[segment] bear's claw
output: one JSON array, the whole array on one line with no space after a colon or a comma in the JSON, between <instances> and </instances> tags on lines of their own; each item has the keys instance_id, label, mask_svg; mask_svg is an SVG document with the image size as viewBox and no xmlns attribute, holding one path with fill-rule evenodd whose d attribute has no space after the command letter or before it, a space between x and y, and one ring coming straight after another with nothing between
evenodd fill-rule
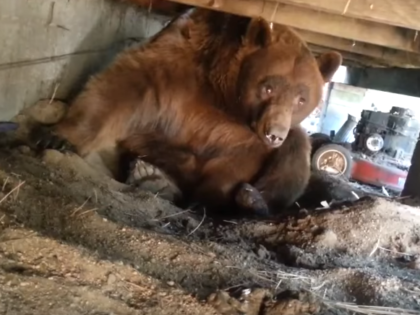
<instances>
[{"instance_id":1,"label":"bear's claw","mask_svg":"<svg viewBox=\"0 0 420 315\"><path fill-rule=\"evenodd\" d=\"M31 137L31 145L35 147L35 149L41 150L50 149L56 150L62 152L71 152L75 153L76 151L75 147L71 143L59 136L54 133L51 127L45 126L41 126L36 129L33 133Z\"/></svg>"},{"instance_id":2,"label":"bear's claw","mask_svg":"<svg viewBox=\"0 0 420 315\"><path fill-rule=\"evenodd\" d=\"M246 183L241 184L236 193L235 198L236 204L241 208L250 211L255 214L261 216L269 216L269 209L265 201L259 191L251 185Z\"/></svg>"}]
</instances>

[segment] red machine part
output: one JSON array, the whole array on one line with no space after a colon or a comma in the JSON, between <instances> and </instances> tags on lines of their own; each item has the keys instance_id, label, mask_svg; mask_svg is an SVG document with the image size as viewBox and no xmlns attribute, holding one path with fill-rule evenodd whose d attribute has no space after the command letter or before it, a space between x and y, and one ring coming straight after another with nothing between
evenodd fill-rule
<instances>
[{"instance_id":1,"label":"red machine part","mask_svg":"<svg viewBox=\"0 0 420 315\"><path fill-rule=\"evenodd\" d=\"M377 186L384 186L399 191L401 191L404 187L407 176L407 172L393 167L378 164L364 159L353 157L353 166L351 176L353 179L367 184L371 184Z\"/></svg>"}]
</instances>

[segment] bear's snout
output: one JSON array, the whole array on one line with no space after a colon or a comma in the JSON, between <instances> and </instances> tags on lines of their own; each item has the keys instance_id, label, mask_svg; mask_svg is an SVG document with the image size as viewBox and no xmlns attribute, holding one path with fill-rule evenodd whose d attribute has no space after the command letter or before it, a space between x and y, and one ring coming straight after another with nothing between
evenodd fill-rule
<instances>
[{"instance_id":1,"label":"bear's snout","mask_svg":"<svg viewBox=\"0 0 420 315\"><path fill-rule=\"evenodd\" d=\"M265 134L266 140L269 146L276 148L281 146L285 140L288 134L289 130L289 128L284 128L280 126L274 128L270 128Z\"/></svg>"}]
</instances>

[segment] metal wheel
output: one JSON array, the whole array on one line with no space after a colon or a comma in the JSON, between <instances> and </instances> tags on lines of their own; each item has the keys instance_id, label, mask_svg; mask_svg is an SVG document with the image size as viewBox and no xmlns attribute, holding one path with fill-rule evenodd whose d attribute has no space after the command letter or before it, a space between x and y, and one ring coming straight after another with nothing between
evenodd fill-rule
<instances>
[{"instance_id":1,"label":"metal wheel","mask_svg":"<svg viewBox=\"0 0 420 315\"><path fill-rule=\"evenodd\" d=\"M344 176L348 178L350 177L352 165L352 160L351 153L345 148L339 145L333 144L327 144L329 145L322 146L315 152L312 158L312 167L318 170L321 170L326 172L333 176Z\"/></svg>"}]
</instances>

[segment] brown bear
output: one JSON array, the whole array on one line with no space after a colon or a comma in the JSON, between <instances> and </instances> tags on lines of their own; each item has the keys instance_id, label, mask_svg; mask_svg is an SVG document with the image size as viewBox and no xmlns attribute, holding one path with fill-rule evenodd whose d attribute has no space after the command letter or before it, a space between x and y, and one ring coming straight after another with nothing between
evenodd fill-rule
<instances>
[{"instance_id":1,"label":"brown bear","mask_svg":"<svg viewBox=\"0 0 420 315\"><path fill-rule=\"evenodd\" d=\"M230 205L236 192L239 201L249 191L256 192L246 183L253 183L262 190L262 195L275 200L287 199L290 192L279 198L279 192L271 186L279 177L283 183L286 169L302 171L297 182L302 192L309 177L309 144L307 137L297 126L320 102L323 83L329 81L341 63L341 55L332 52L324 54L316 61L305 44L287 27L273 33L267 22L259 18L253 19L195 8L176 18L140 49L132 49L123 53L103 72L91 78L80 95L74 100L65 119L54 128L54 133L43 143L50 147L64 138L75 147L77 152L89 161L98 154L104 159L106 154L112 157L111 167L119 158L117 151L119 146L141 156L173 177L180 189L191 193L192 199L214 206ZM178 160L176 167L168 167L172 162L171 151ZM289 152L305 152L295 159ZM156 157L157 148L168 155ZM236 191L237 187L244 187L245 194ZM283 155L282 147L291 149ZM118 170L113 168L113 174L117 176ZM254 198L258 205L261 200Z\"/></svg>"},{"instance_id":2,"label":"brown bear","mask_svg":"<svg viewBox=\"0 0 420 315\"><path fill-rule=\"evenodd\" d=\"M276 163L268 164L265 168L265 175L255 182L256 187L261 191L265 199L270 204L270 208L279 208L290 205L301 195L305 188L310 174L309 158L310 144L305 134L299 129L289 134L282 148L277 151L275 155L280 160ZM254 130L258 132L255 126L261 119L258 115L258 111L261 107L261 101L234 102L233 98L216 103L217 106L240 121L254 126ZM143 184L145 180L158 181L155 191L161 192L162 188L174 187L173 180L161 181L165 174L143 161L137 161L136 173L131 182L138 180ZM272 41L283 44L285 49L293 47L299 49L302 45L306 53L308 52L305 44L295 33L285 26L277 26L272 36ZM232 29L238 21L239 17L224 15L226 23L225 29ZM308 112L302 111L294 116L291 125L295 125L308 115ZM170 169L171 165L166 164L161 158L155 157L146 160L158 161L164 170ZM274 117L290 119L291 115L283 114L279 111L277 115L268 111L265 113ZM220 69L209 68L208 73L216 72L214 78L220 77ZM236 51L240 51L241 47L231 45L233 52L229 55L234 56ZM336 55L333 59L338 67L341 62L340 56ZM245 72L250 70L243 67L242 77L250 78ZM324 77L325 81L329 81L335 71ZM329 64L320 58L319 65L324 66ZM222 93L223 97L232 96L232 93ZM260 135L263 140L265 134L261 132L262 126L260 125ZM324 74L328 74L327 68L321 70ZM171 154L171 160L174 156L174 151L172 147ZM230 69L227 63L225 69ZM209 26L205 22L202 26ZM214 53L215 58L220 55ZM168 156L161 153L161 157ZM160 175L154 174L156 170ZM154 154L149 153L149 158ZM264 29L268 29L267 23ZM222 38L225 34L219 34ZM222 58L221 63L226 62ZM280 109L274 107L274 111ZM330 55L320 57L325 58ZM181 176L177 173L176 177ZM261 62L265 59L261 58Z\"/></svg>"}]
</instances>

